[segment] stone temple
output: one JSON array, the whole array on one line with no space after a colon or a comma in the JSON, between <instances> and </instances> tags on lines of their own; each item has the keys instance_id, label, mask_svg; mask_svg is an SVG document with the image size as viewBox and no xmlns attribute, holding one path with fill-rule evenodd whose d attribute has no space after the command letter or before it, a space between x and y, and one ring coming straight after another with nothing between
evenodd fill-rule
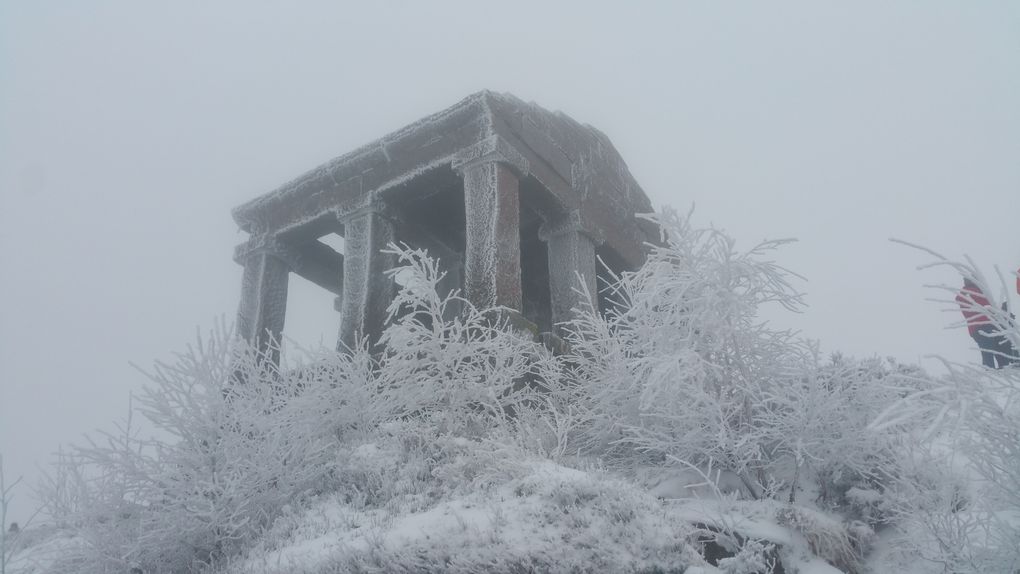
<instances>
[{"instance_id":1,"label":"stone temple","mask_svg":"<svg viewBox=\"0 0 1020 574\"><path fill-rule=\"evenodd\" d=\"M289 273L294 273L337 295L340 349L352 344L359 336L378 339L396 286L384 271L396 265L393 255L381 252L392 241L427 250L446 272L447 287L460 290L476 307L503 306L536 332L554 332L578 302L579 279L592 294L606 275L638 267L644 260L647 242L655 239L655 231L634 215L652 211L650 202L607 137L594 128L510 95L484 92L471 95L455 105L317 167L294 180L233 210L234 221L251 236L235 250L235 260L245 267L237 325L240 335L262 347L282 334L285 320ZM321 240L332 233L344 238L340 253Z\"/></svg>"}]
</instances>

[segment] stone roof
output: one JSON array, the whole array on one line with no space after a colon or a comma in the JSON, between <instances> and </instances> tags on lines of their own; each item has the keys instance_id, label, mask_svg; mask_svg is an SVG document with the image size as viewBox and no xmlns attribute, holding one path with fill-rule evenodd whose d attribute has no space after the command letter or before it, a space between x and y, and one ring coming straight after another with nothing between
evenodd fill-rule
<instances>
[{"instance_id":1,"label":"stone roof","mask_svg":"<svg viewBox=\"0 0 1020 574\"><path fill-rule=\"evenodd\" d=\"M235 208L232 216L242 229L256 235L286 232L353 209L387 195L434 170L448 169L480 146L509 146L521 159L525 177L535 179L549 194L549 208L578 219L590 234L614 249L627 263L638 264L643 260L644 242L655 238L648 226L634 218L634 214L651 212L651 203L608 138L603 133L560 112L553 112L510 95L483 91L471 95L447 109L427 117L346 154L325 163L272 191Z\"/></svg>"}]
</instances>

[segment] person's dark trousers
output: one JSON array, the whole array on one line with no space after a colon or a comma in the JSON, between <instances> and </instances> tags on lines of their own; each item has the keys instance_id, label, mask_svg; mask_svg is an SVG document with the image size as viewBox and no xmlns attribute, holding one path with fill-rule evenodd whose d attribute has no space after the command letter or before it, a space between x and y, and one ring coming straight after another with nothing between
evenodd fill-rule
<instances>
[{"instance_id":1,"label":"person's dark trousers","mask_svg":"<svg viewBox=\"0 0 1020 574\"><path fill-rule=\"evenodd\" d=\"M1011 364L1016 365L1020 365L1020 354L1009 339L1004 336L1000 336L999 339L1000 346L999 350L1005 357L1003 366L1008 366Z\"/></svg>"},{"instance_id":2,"label":"person's dark trousers","mask_svg":"<svg viewBox=\"0 0 1020 574\"><path fill-rule=\"evenodd\" d=\"M978 329L972 336L978 345L981 351L983 365L990 368L1001 368L1009 365L1010 363L1018 360L1016 352L1009 340L1004 335L990 335L991 330Z\"/></svg>"}]
</instances>

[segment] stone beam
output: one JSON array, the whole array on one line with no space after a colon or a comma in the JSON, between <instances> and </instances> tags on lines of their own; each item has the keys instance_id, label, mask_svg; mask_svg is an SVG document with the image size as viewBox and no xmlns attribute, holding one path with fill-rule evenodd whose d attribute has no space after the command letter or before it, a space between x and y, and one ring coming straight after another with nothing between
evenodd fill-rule
<instances>
[{"instance_id":1,"label":"stone beam","mask_svg":"<svg viewBox=\"0 0 1020 574\"><path fill-rule=\"evenodd\" d=\"M519 178L527 176L529 169L528 162L519 152L498 136L492 136L462 151L455 158L451 166L463 177L466 220L466 239L464 281L466 298L478 307L503 306L517 310L521 308L520 238L519 225Z\"/></svg>"},{"instance_id":2,"label":"stone beam","mask_svg":"<svg viewBox=\"0 0 1020 574\"><path fill-rule=\"evenodd\" d=\"M293 270L296 274L337 295L341 295L343 291L343 276L344 256L326 245L318 241L313 241L300 247L298 251L298 264Z\"/></svg>"}]
</instances>

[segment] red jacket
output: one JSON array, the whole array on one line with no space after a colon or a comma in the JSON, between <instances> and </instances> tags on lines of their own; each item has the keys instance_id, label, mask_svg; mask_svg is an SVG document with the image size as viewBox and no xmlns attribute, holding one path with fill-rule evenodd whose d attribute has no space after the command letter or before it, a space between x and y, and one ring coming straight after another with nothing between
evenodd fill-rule
<instances>
[{"instance_id":1,"label":"red jacket","mask_svg":"<svg viewBox=\"0 0 1020 574\"><path fill-rule=\"evenodd\" d=\"M957 295L956 300L967 323L968 329L971 335L975 334L979 327L991 324L991 322L987 315L974 309L977 307L986 307L990 304L987 299L976 285L965 285Z\"/></svg>"}]
</instances>

